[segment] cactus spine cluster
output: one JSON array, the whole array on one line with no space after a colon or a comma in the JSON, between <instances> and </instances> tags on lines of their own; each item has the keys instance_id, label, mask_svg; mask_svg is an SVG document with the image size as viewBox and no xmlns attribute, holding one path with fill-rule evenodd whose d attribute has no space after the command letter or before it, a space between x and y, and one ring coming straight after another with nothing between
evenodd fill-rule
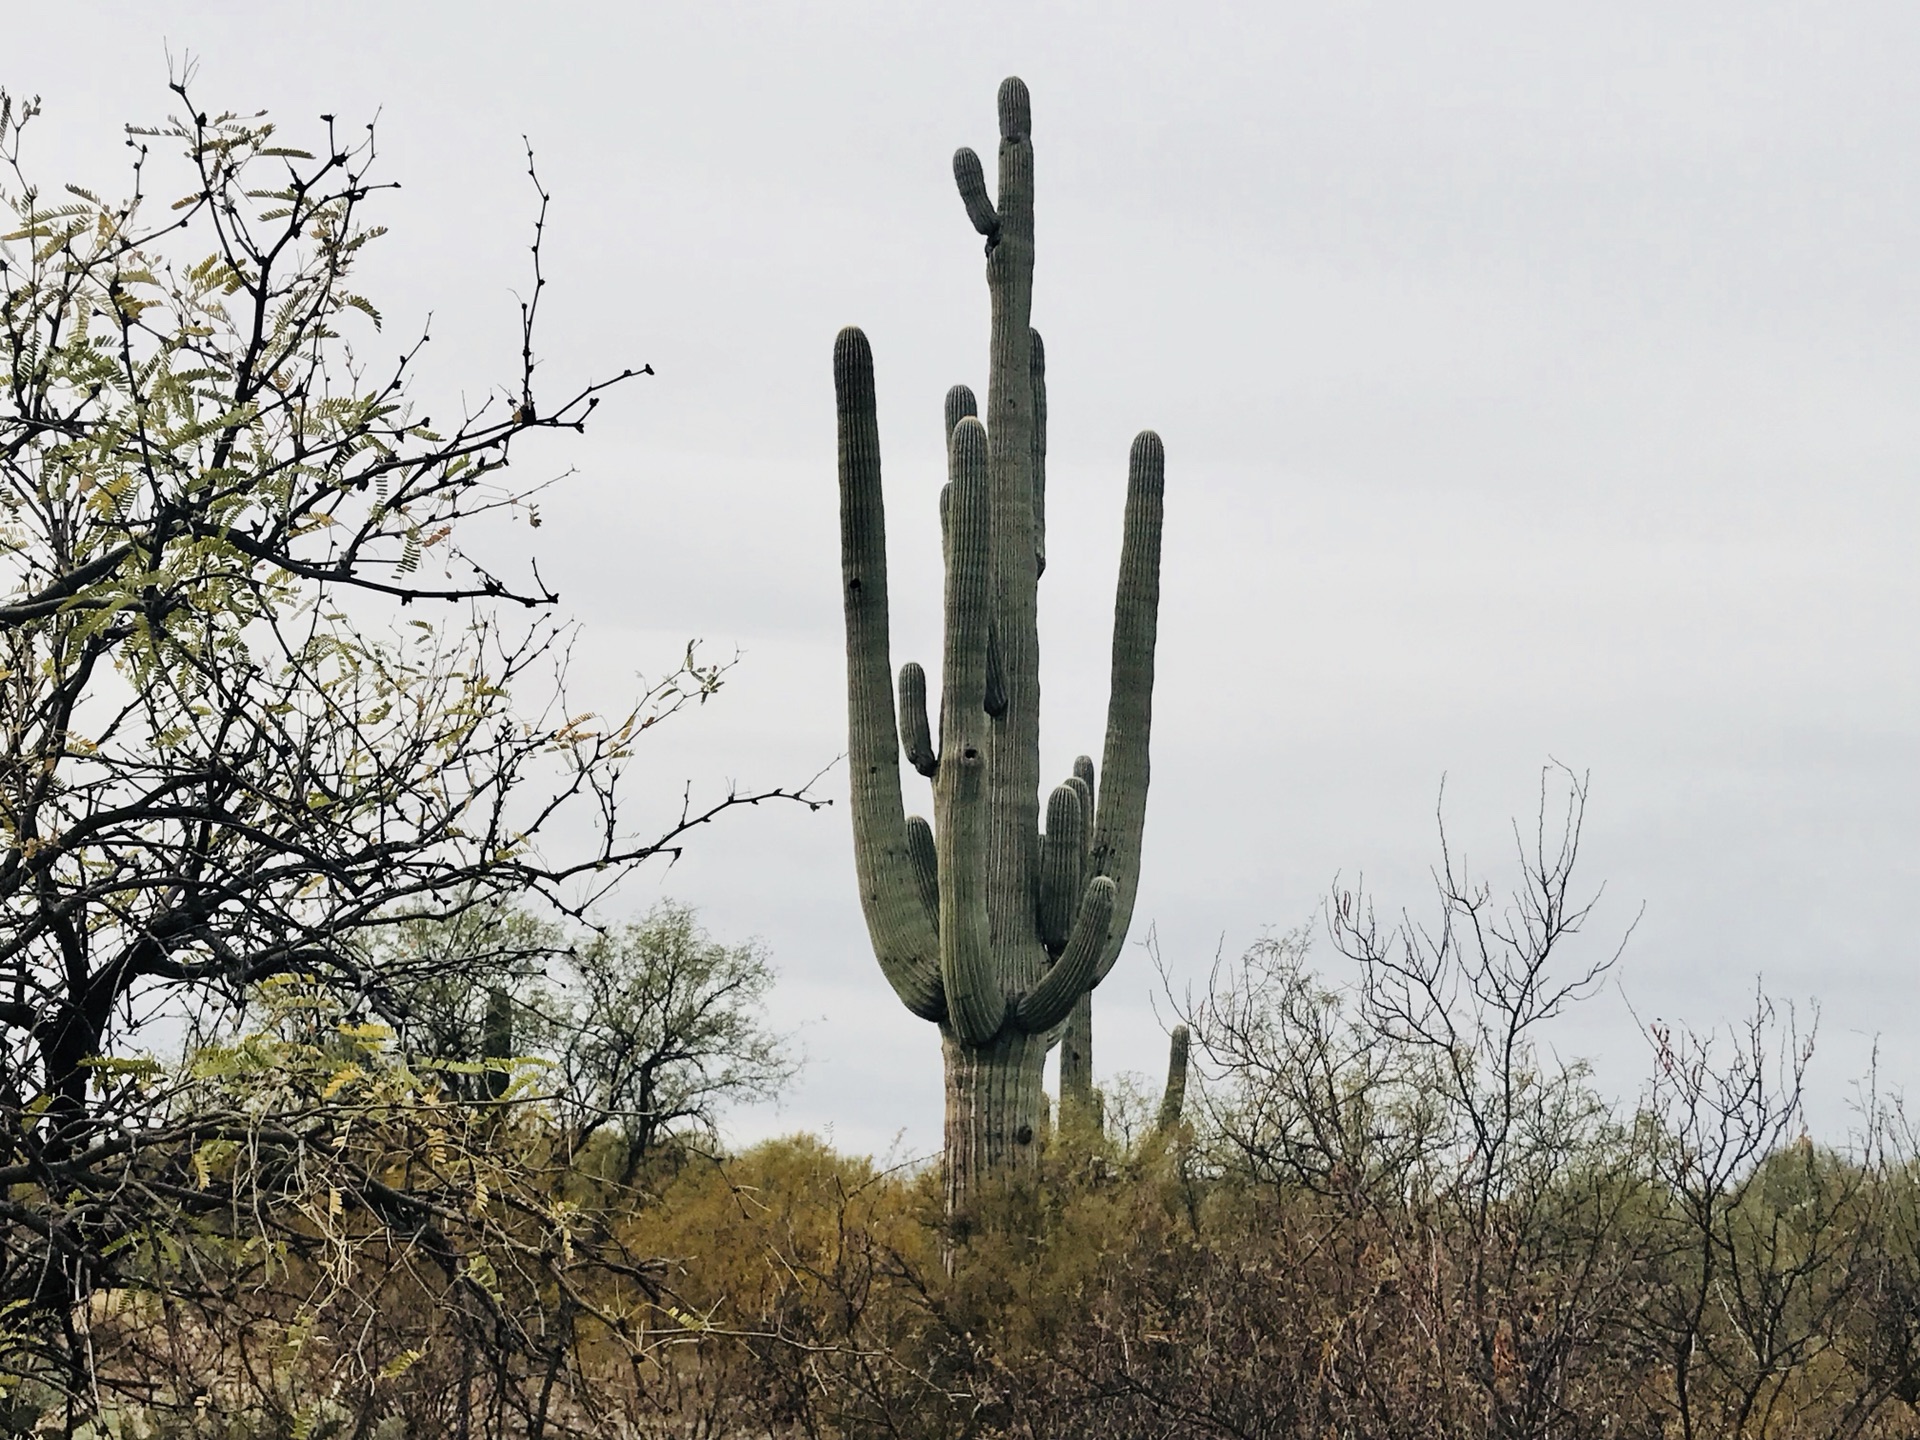
<instances>
[{"instance_id":1,"label":"cactus spine cluster","mask_svg":"<svg viewBox=\"0 0 1920 1440\"><path fill-rule=\"evenodd\" d=\"M946 1163L949 1211L960 1216L978 1179L1031 1166L1042 1121L1041 1069L1047 1049L1120 955L1135 899L1145 810L1161 540L1163 450L1158 436L1145 431L1132 443L1114 627L1108 721L1100 774L1086 756L1050 795L1041 829L1037 584L1045 563L1045 370L1043 346L1030 324L1033 265L1033 160L1028 89L1015 77L999 89L998 197L989 196L980 160L969 148L956 153L953 169L968 216L985 239L992 322L986 417L963 385L947 395L948 483L940 499L945 557L944 635L937 743L927 715L927 675L911 662L899 671L897 722L889 640L885 526L871 347L858 328L843 330L835 347L852 804L858 887L881 971L910 1012L940 1025L947 1078ZM904 812L899 761L902 755L934 784L933 824Z\"/></svg>"}]
</instances>

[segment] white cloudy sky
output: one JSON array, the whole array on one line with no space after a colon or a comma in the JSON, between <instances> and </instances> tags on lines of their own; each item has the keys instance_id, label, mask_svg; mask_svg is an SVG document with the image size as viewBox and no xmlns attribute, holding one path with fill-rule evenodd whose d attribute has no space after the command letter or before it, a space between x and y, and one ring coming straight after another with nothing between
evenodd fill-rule
<instances>
[{"instance_id":1,"label":"white cloudy sky","mask_svg":"<svg viewBox=\"0 0 1920 1440\"><path fill-rule=\"evenodd\" d=\"M842 323L864 324L876 348L893 521L897 660L936 655L935 508L943 390L984 379L986 304L979 249L948 178L953 147L992 145L994 86L1018 72L1034 91L1040 245L1035 318L1048 337L1052 436L1049 571L1042 591L1047 770L1098 746L1124 456L1135 429L1157 427L1169 447L1166 566L1152 799L1136 937L1153 923L1176 977L1313 915L1333 876L1363 872L1389 903L1423 901L1441 775L1456 841L1503 876L1507 817L1528 814L1549 756L1593 773L1586 876L1608 884L1592 944L1610 944L1645 904L1619 979L1559 1036L1627 1095L1646 1059L1628 1011L1708 1025L1743 1010L1755 985L1822 1006L1824 1112L1841 1124L1846 1086L1877 1035L1891 1079L1920 1081L1911 925L1920 815L1916 648L1920 350L1920 11L1888 4L969 4L130 4L93 0L0 19L0 83L47 103L33 155L41 174L112 186L124 161L118 125L166 112L167 54L196 56L202 105L273 109L297 138L325 111L380 122L392 232L367 281L397 334L434 315L419 397L430 406L509 377L530 212L519 137L530 136L555 199L549 234L550 384L650 361L658 373L611 400L590 435L539 458L579 472L552 495L538 549L581 625L579 690L609 709L695 637L741 660L723 696L645 751L652 796L806 778L843 748L830 345ZM843 1145L925 1151L939 1138L936 1038L894 1004L870 962L854 893L845 807L738 816L675 869L626 888L632 908L663 891L701 904L721 937L762 936L780 965L779 1016L809 1052L804 1082L779 1111L739 1116L737 1134L828 1127ZM1162 1051L1150 966L1134 951L1100 993L1099 1067L1155 1070Z\"/></svg>"}]
</instances>

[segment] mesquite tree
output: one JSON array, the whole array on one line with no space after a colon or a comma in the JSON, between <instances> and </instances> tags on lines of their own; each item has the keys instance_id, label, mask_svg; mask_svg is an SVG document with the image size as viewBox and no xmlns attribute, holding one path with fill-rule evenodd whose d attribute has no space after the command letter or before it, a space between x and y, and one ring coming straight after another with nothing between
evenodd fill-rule
<instances>
[{"instance_id":1,"label":"mesquite tree","mask_svg":"<svg viewBox=\"0 0 1920 1440\"><path fill-rule=\"evenodd\" d=\"M157 1285L151 1252L216 1219L272 1214L193 1159L205 1142L263 1144L258 1110L199 1111L196 1090L159 1087L146 1049L185 1016L218 1030L268 981L299 982L353 1013L391 1016L400 978L369 962L383 933L488 905L548 902L576 913L618 875L747 795L736 794L641 835L622 811L620 777L644 728L719 678L692 663L625 716L599 721L566 701L566 627L538 617L557 599L537 577L519 585L484 568L462 547L476 517L537 519L531 491L508 481L516 440L536 430L578 431L615 378L537 395L534 320L542 287L538 223L515 374L495 398L435 423L408 396L419 343L377 369L378 311L354 290L356 264L372 239L373 134L326 124L298 149L263 118L201 112L176 83L183 116L129 136L136 163L125 199L40 189L21 165L20 135L37 108L0 97L0 856L0 1375L45 1368L75 1397L96 1391L83 1319L101 1292ZM144 195L150 141L181 152L158 213ZM369 1224L424 1224L436 1205L398 1195ZM301 1170L310 1133L280 1125ZM364 1193L399 1194L383 1170Z\"/></svg>"},{"instance_id":2,"label":"mesquite tree","mask_svg":"<svg viewBox=\"0 0 1920 1440\"><path fill-rule=\"evenodd\" d=\"M1089 759L1050 794L1040 831L1037 582L1044 567L1045 392L1043 347L1030 325L1033 260L1033 170L1028 89L1013 77L1001 85L998 205L987 193L979 157L964 147L955 155L954 170L969 217L985 237L992 318L989 393L984 424L965 386L947 395L949 482L941 497L945 546L945 629L938 751L927 720L925 673L911 662L900 670L898 725L892 697L884 517L872 358L865 334L850 326L836 341L843 577L848 652L851 791L858 877L865 916L882 971L910 1012L940 1025L946 1071L947 1205L958 1216L980 1178L1030 1167L1041 1122L1041 1064L1064 1022L1110 970L1122 947L1136 893L1146 793L1162 516L1163 450L1157 435L1143 431L1132 445L1114 633L1108 722L1099 791ZM899 765L903 729L906 757L934 782L934 824L904 814Z\"/></svg>"}]
</instances>

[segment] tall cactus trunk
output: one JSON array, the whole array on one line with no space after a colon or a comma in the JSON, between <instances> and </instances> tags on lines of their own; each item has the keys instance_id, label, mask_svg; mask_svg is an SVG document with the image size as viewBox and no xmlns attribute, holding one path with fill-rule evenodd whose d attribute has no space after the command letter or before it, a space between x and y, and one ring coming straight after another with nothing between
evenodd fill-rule
<instances>
[{"instance_id":1,"label":"tall cactus trunk","mask_svg":"<svg viewBox=\"0 0 1920 1440\"><path fill-rule=\"evenodd\" d=\"M940 499L947 571L938 745L927 712L927 674L915 663L900 669L897 713L891 687L885 524L871 349L863 333L850 327L836 341L843 590L848 645L849 761L856 862L864 914L883 974L911 1013L940 1024L947 1071L946 1176L950 1215L963 1223L983 1180L1030 1171L1043 1121L1042 1063L1049 1044L1120 954L1136 893L1145 805L1159 575L1163 455L1158 436L1143 431L1130 456L1102 787L1096 798L1090 758L1047 798L1045 832L1040 831L1037 583L1044 565L1045 353L1030 324L1033 259L1033 163L1027 88L1013 78L1001 86L998 205L988 196L980 160L968 149L955 154L955 174L969 217L986 240L992 318L987 416L983 425L972 393L958 386L947 396L948 484ZM934 781L933 824L905 813L899 765L902 748L915 769Z\"/></svg>"},{"instance_id":2,"label":"tall cactus trunk","mask_svg":"<svg viewBox=\"0 0 1920 1440\"><path fill-rule=\"evenodd\" d=\"M947 1213L957 1235L963 1238L973 1214L978 1184L989 1175L1019 1180L1036 1172L1045 1115L1042 1069L1047 1049L1044 1037L1008 1029L987 1046L967 1045L949 1030L942 1033L945 1072L944 1182Z\"/></svg>"}]
</instances>

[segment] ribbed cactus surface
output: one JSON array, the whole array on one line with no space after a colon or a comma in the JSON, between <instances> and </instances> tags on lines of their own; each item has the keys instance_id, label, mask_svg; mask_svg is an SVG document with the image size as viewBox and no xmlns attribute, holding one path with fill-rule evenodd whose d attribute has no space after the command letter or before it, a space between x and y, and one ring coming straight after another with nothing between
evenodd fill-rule
<instances>
[{"instance_id":1,"label":"ribbed cactus surface","mask_svg":"<svg viewBox=\"0 0 1920 1440\"><path fill-rule=\"evenodd\" d=\"M939 499L946 577L937 734L929 720L927 673L910 661L892 673L885 526L872 350L861 330L844 329L835 346L852 805L857 873L864 912L881 970L909 1011L940 1025L947 1072L946 1152L949 1208L958 1216L979 1178L1031 1164L1042 1122L1041 1067L1048 1047L1121 953L1137 888L1146 797L1161 537L1163 450L1152 431L1134 439L1128 471L1106 738L1097 791L1093 761L1083 756L1040 809L1038 583L1045 561L1045 353L1031 323L1033 260L1033 157L1028 90L1016 77L999 89L998 193L989 196L982 162L970 149L957 152L953 168L967 216L985 238L992 327L986 416L964 385L946 396L948 479ZM901 755L933 784L933 822L905 813Z\"/></svg>"}]
</instances>

